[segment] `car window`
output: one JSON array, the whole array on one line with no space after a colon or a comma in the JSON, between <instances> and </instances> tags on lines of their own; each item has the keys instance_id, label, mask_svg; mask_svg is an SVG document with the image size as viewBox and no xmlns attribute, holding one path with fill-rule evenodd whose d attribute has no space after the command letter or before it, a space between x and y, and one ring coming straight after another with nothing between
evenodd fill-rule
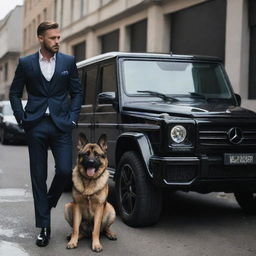
<instances>
[{"instance_id":1,"label":"car window","mask_svg":"<svg viewBox=\"0 0 256 256\"><path fill-rule=\"evenodd\" d=\"M85 105L89 105L94 104L95 97L95 93L97 81L97 68L96 66L92 68L90 68L85 72L84 85L84 103Z\"/></svg>"},{"instance_id":2,"label":"car window","mask_svg":"<svg viewBox=\"0 0 256 256\"><path fill-rule=\"evenodd\" d=\"M101 84L99 92L116 92L117 85L116 84L116 78L115 65L113 64L108 64L110 65L103 66L101 69Z\"/></svg>"}]
</instances>

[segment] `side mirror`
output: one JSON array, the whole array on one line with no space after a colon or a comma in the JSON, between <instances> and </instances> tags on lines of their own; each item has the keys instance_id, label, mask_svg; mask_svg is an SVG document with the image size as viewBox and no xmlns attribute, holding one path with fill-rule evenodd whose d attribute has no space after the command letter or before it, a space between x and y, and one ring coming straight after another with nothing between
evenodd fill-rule
<instances>
[{"instance_id":1,"label":"side mirror","mask_svg":"<svg viewBox=\"0 0 256 256\"><path fill-rule=\"evenodd\" d=\"M116 93L114 92L101 92L103 93L99 93L97 97L97 100L98 104L114 104L116 100Z\"/></svg>"},{"instance_id":2,"label":"side mirror","mask_svg":"<svg viewBox=\"0 0 256 256\"><path fill-rule=\"evenodd\" d=\"M240 107L241 105L241 96L240 95L235 93L235 97L237 102Z\"/></svg>"}]
</instances>

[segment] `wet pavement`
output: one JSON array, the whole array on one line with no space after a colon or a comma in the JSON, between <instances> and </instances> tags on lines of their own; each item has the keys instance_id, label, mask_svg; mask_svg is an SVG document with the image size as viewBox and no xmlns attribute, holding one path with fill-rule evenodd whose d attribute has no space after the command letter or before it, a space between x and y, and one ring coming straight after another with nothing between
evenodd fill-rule
<instances>
[{"instance_id":1,"label":"wet pavement","mask_svg":"<svg viewBox=\"0 0 256 256\"><path fill-rule=\"evenodd\" d=\"M218 193L213 193L206 195L202 195L195 193L177 193L166 196L162 215L159 222L156 226L135 229L125 225L118 216L113 226L113 230L117 233L118 241L110 241L104 237L100 238L104 249L101 255L144 256L153 256L157 255L166 256L247 256L256 255L256 217L245 215L238 206L232 194ZM72 230L65 221L63 212L64 204L71 201L71 193L64 193L61 198L56 209L52 210L52 235L50 243L46 248L40 248L35 245L35 241L38 231L35 227L33 203L29 172L28 154L26 146L9 145L5 146L0 145L0 256L38 256L97 255L90 250L91 239L85 239L80 241L77 249L71 250L66 249L66 237ZM53 160L49 150L49 181L53 178ZM111 180L109 201L115 206L114 189L114 184Z\"/></svg>"}]
</instances>

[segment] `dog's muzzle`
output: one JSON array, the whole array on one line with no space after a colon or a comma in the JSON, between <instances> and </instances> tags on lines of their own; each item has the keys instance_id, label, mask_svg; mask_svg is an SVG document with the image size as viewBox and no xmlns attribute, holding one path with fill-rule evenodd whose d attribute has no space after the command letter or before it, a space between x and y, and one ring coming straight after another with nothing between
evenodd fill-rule
<instances>
[{"instance_id":1,"label":"dog's muzzle","mask_svg":"<svg viewBox=\"0 0 256 256\"><path fill-rule=\"evenodd\" d=\"M99 168L101 164L99 160L89 159L88 156L83 156L82 166L86 169L86 172L88 176L93 176L95 173Z\"/></svg>"}]
</instances>

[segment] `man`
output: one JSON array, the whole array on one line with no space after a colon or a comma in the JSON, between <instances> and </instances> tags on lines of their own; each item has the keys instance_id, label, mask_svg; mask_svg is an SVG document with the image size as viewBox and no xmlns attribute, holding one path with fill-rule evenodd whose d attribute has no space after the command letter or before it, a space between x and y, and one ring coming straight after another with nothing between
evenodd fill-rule
<instances>
[{"instance_id":1,"label":"man","mask_svg":"<svg viewBox=\"0 0 256 256\"><path fill-rule=\"evenodd\" d=\"M76 124L80 110L82 99L81 87L76 66L74 57L59 52L60 34L57 23L53 22L43 22L38 27L37 34L41 47L39 51L29 56L20 58L10 90L9 96L13 111L17 121L26 131L29 151L31 177L35 211L36 226L42 229L35 242L39 246L45 246L49 243L50 235L50 216L51 208L56 206L63 190L66 182L71 175L72 167L72 138L71 133L72 129ZM55 162L55 175L48 191L46 182L47 178L47 160L48 148L50 148L53 154ZM28 98L27 104L23 110L21 102L24 87L26 87Z\"/></svg>"}]
</instances>

